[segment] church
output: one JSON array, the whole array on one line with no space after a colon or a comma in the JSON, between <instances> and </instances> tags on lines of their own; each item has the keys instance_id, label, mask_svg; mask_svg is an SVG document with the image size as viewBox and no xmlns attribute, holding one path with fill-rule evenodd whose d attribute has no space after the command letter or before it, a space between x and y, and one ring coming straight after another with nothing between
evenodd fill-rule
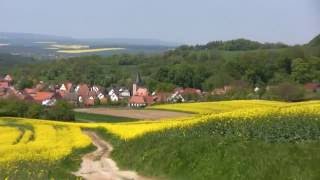
<instances>
[{"instance_id":1,"label":"church","mask_svg":"<svg viewBox=\"0 0 320 180\"><path fill-rule=\"evenodd\" d=\"M132 96L129 101L128 106L131 107L144 107L150 105L151 105L155 102L154 101L153 97L149 95L149 92L147 88L143 86L143 82L140 73L137 73L136 79L133 84L132 89Z\"/></svg>"}]
</instances>

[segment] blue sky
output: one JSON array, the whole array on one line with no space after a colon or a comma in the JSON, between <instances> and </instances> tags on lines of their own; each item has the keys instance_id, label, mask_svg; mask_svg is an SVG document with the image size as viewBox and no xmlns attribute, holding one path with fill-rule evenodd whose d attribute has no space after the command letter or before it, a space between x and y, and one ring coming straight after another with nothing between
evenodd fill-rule
<instances>
[{"instance_id":1,"label":"blue sky","mask_svg":"<svg viewBox=\"0 0 320 180\"><path fill-rule=\"evenodd\" d=\"M68 36L83 38L146 38L159 39L167 41L187 43L191 44L200 43L204 43L213 40L225 40L243 37L255 40L274 42L280 41L292 44L307 42L316 35L320 33L320 0L157 0L44 0L0 0L0 32L21 32L49 34Z\"/></svg>"}]
</instances>

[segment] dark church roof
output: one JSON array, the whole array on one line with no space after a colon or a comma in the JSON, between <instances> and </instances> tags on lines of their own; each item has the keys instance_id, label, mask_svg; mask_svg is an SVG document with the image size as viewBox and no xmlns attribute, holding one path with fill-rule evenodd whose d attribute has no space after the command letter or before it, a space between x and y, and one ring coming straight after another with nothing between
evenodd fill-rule
<instances>
[{"instance_id":1,"label":"dark church roof","mask_svg":"<svg viewBox=\"0 0 320 180\"><path fill-rule=\"evenodd\" d=\"M142 83L142 79L139 72L138 74L137 72L136 81L135 79L135 84L140 85L142 85L143 81Z\"/></svg>"}]
</instances>

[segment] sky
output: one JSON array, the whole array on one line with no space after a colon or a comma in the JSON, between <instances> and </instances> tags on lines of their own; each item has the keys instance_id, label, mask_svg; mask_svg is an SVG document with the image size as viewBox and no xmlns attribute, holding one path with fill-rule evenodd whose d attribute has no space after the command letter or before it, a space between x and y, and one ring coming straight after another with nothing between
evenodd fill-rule
<instances>
[{"instance_id":1,"label":"sky","mask_svg":"<svg viewBox=\"0 0 320 180\"><path fill-rule=\"evenodd\" d=\"M282 42L290 44L299 44L307 42L320 33L320 0L314 0L157 0L43 0L0 0L0 32L21 32L69 36L77 38L132 38L155 39L166 41L193 44L200 44L215 40L227 40L239 38L245 38L265 42Z\"/></svg>"}]
</instances>

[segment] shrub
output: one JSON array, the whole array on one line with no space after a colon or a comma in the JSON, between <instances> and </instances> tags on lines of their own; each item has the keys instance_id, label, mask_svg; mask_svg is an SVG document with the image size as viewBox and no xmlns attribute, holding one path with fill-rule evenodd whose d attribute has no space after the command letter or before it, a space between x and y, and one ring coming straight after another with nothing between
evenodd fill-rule
<instances>
[{"instance_id":1,"label":"shrub","mask_svg":"<svg viewBox=\"0 0 320 180\"><path fill-rule=\"evenodd\" d=\"M51 107L46 107L39 104L33 102L29 102L16 99L8 99L6 100L0 100L0 116L19 117L31 118L40 119L59 120L70 121L74 120L74 114L72 106L68 103L64 101L58 101L55 106Z\"/></svg>"},{"instance_id":2,"label":"shrub","mask_svg":"<svg viewBox=\"0 0 320 180\"><path fill-rule=\"evenodd\" d=\"M72 105L64 101L57 101L55 105L56 106L49 107L47 111L47 116L46 114L47 119L57 120L66 121L73 121L75 118L75 114L74 114Z\"/></svg>"},{"instance_id":3,"label":"shrub","mask_svg":"<svg viewBox=\"0 0 320 180\"><path fill-rule=\"evenodd\" d=\"M287 83L282 83L276 86L270 87L265 96L265 97L269 99L282 100L293 102L294 101L299 101L303 99L304 97L305 91L303 87L301 85L293 83L285 82Z\"/></svg>"}]
</instances>

